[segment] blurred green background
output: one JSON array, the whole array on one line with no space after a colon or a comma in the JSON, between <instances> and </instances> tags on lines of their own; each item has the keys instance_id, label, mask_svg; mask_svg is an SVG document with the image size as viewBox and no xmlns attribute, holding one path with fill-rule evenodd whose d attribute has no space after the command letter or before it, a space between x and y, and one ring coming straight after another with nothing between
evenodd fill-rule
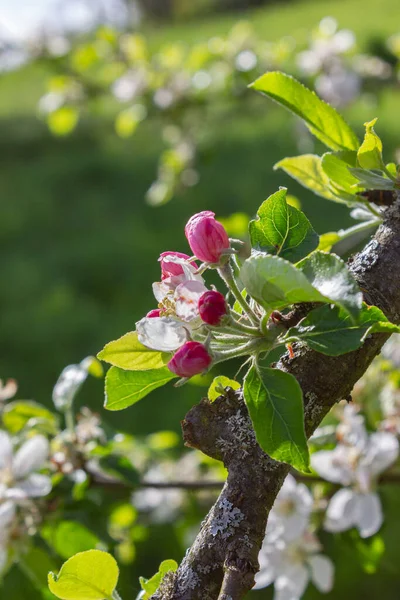
<instances>
[{"instance_id":1,"label":"blurred green background","mask_svg":"<svg viewBox=\"0 0 400 600\"><path fill-rule=\"evenodd\" d=\"M144 194L153 180L160 148L157 121L143 123L134 137L123 141L115 135L112 118L105 109L87 117L70 137L54 138L36 115L36 103L44 92L47 73L43 66L32 65L0 77L0 278L0 376L17 378L20 386L19 396L50 405L53 385L64 366L100 350L105 343L133 329L136 321L155 305L150 284L159 278L158 254L165 250L188 251L183 229L188 217L201 210L214 210L219 218L238 211L253 215L262 201L283 184L296 196L319 234L351 224L347 209L313 196L280 172L273 172L272 167L281 157L298 154L292 118L265 99L260 101L256 116L237 107L211 131L204 122L206 141L213 146L212 154L200 152L200 182L165 205L154 209L144 203ZM187 22L149 24L146 33L155 48L167 41L196 41L227 32L238 19L250 20L259 34L272 41L286 34L305 41L311 28L328 14L336 18L341 26L355 31L361 49L365 49L377 38L386 38L397 31L399 11L399 0L367 0L299 1L281 2L240 13L223 13ZM338 564L337 585L328 597L398 599L400 581L396 535L399 528L393 520L393 535L387 536L388 556L380 574L366 576L353 558L350 544L341 546L327 535L327 548ZM103 415L110 425L138 435L163 429L179 430L179 420L204 391L192 385L176 390L164 390L122 413ZM361 136L363 122L379 115L379 132L385 143L385 161L392 160L400 139L400 90L385 88L378 96L378 106L357 102L347 109L344 114ZM137 575L150 575L163 558L180 558L183 548L167 526L155 528L153 537L143 544L135 564L124 574L125 598L134 598L138 590ZM10 573L3 596L11 600L36 599L23 579ZM81 395L82 402L102 412L102 382L89 381ZM254 593L254 598L271 598L272 589ZM320 596L311 586L305 597L309 600ZM389 490L383 499L395 509Z\"/></svg>"}]
</instances>

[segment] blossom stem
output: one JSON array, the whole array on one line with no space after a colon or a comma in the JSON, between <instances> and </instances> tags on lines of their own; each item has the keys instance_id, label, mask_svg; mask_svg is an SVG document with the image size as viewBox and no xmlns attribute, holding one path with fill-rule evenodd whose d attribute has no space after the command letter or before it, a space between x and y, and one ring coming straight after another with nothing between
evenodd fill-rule
<instances>
[{"instance_id":1,"label":"blossom stem","mask_svg":"<svg viewBox=\"0 0 400 600\"><path fill-rule=\"evenodd\" d=\"M121 596L119 594L117 591L118 590L114 590L111 597L111 600L122 600Z\"/></svg>"},{"instance_id":2,"label":"blossom stem","mask_svg":"<svg viewBox=\"0 0 400 600\"><path fill-rule=\"evenodd\" d=\"M259 319L253 310L250 305L242 295L236 282L231 265L228 263L219 268L218 272L220 276L223 280L237 301L242 307L254 325L259 325Z\"/></svg>"},{"instance_id":3,"label":"blossom stem","mask_svg":"<svg viewBox=\"0 0 400 600\"><path fill-rule=\"evenodd\" d=\"M271 345L269 343L268 348L265 347L267 342L263 339L252 339L246 343L240 346L236 346L235 348L225 350L221 349L219 352L214 346L213 350L215 351L215 358L212 364L216 364L232 358L240 357L241 356L251 354L255 352L259 352L264 349L270 349Z\"/></svg>"}]
</instances>

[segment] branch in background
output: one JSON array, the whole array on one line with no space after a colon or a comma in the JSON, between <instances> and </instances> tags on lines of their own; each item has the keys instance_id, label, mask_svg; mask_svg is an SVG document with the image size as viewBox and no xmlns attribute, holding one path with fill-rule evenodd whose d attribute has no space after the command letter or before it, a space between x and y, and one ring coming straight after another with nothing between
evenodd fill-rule
<instances>
[{"instance_id":1,"label":"branch in background","mask_svg":"<svg viewBox=\"0 0 400 600\"><path fill-rule=\"evenodd\" d=\"M255 440L253 431L240 390L223 395L213 403L203 400L189 411L182 425L186 445L199 449L209 456L223 461L228 470L228 478L219 497L207 516L195 541L183 560L177 572L166 575L151 600L241 600L254 584L254 576L258 569L258 555L263 539L269 511L289 470L289 465L276 462L263 453ZM318 354L304 346L295 346L295 356L291 360L286 354L278 364L278 368L295 375L303 390L306 432L309 437L336 402L349 396L354 385L366 370L389 336L377 334L369 337L360 350L337 357ZM386 218L373 239L349 264L364 294L365 302L379 306L393 322L400 323L400 211L398 203L387 210Z\"/></svg>"}]
</instances>

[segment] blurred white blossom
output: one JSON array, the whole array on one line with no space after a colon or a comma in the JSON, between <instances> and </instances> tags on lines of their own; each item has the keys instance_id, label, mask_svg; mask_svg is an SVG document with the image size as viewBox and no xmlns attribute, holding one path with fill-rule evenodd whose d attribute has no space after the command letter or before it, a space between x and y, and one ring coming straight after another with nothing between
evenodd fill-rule
<instances>
[{"instance_id":1,"label":"blurred white blossom","mask_svg":"<svg viewBox=\"0 0 400 600\"><path fill-rule=\"evenodd\" d=\"M49 452L49 443L43 435L36 435L27 440L14 454L12 439L6 432L0 430L0 530L7 526L14 516L18 505L30 498L43 497L50 493L52 486L51 479L46 475L36 472L43 468L48 458Z\"/></svg>"},{"instance_id":2,"label":"blurred white blossom","mask_svg":"<svg viewBox=\"0 0 400 600\"><path fill-rule=\"evenodd\" d=\"M370 434L366 431L362 415L357 414L353 406L346 406L344 422L338 427L338 434L339 442L334 450L324 450L314 453L311 458L311 465L320 476L330 482L340 484L346 487L336 492L329 502L324 525L328 531L337 532L356 527L362 537L368 537L375 534L380 528L383 521L383 517L380 499L375 489L378 476L394 463L398 457L399 447L397 438L389 432L378 432Z\"/></svg>"}]
</instances>

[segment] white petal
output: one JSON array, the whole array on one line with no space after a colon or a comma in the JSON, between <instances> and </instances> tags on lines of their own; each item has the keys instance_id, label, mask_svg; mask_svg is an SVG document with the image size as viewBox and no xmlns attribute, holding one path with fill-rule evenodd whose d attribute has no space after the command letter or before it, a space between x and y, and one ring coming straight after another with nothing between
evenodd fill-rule
<instances>
[{"instance_id":1,"label":"white petal","mask_svg":"<svg viewBox=\"0 0 400 600\"><path fill-rule=\"evenodd\" d=\"M375 534L381 527L383 520L382 508L379 496L376 494L373 493L369 494L357 494L356 517L356 525L360 533L361 537L366 538Z\"/></svg>"},{"instance_id":2,"label":"white petal","mask_svg":"<svg viewBox=\"0 0 400 600\"><path fill-rule=\"evenodd\" d=\"M369 446L366 459L370 461L370 470L372 475L379 475L396 461L399 455L399 443L396 437L390 433L386 432L378 432L371 434L369 440Z\"/></svg>"},{"instance_id":3,"label":"white petal","mask_svg":"<svg viewBox=\"0 0 400 600\"><path fill-rule=\"evenodd\" d=\"M168 352L173 351L177 349L184 344L187 339L187 331L180 322L173 318L165 317L145 318L136 323L136 329L138 333L138 340L147 347L156 350Z\"/></svg>"},{"instance_id":4,"label":"white petal","mask_svg":"<svg viewBox=\"0 0 400 600\"><path fill-rule=\"evenodd\" d=\"M311 557L308 561L311 569L311 579L319 591L326 593L332 590L334 574L334 564L328 557L318 554Z\"/></svg>"},{"instance_id":5,"label":"white petal","mask_svg":"<svg viewBox=\"0 0 400 600\"><path fill-rule=\"evenodd\" d=\"M8 500L1 503L0 506L0 529L6 528L11 522L14 518L16 510L15 504L12 500Z\"/></svg>"},{"instance_id":6,"label":"white petal","mask_svg":"<svg viewBox=\"0 0 400 600\"><path fill-rule=\"evenodd\" d=\"M41 435L36 435L25 442L15 455L13 462L13 474L16 479L22 479L27 475L43 467L44 464L48 457L49 451L49 444L47 439Z\"/></svg>"},{"instance_id":7,"label":"white petal","mask_svg":"<svg viewBox=\"0 0 400 600\"><path fill-rule=\"evenodd\" d=\"M275 572L271 564L266 564L255 576L255 584L252 589L256 590L261 589L270 585L274 580L275 576Z\"/></svg>"},{"instance_id":8,"label":"white petal","mask_svg":"<svg viewBox=\"0 0 400 600\"><path fill-rule=\"evenodd\" d=\"M185 321L190 321L198 316L198 303L200 298L208 289L200 282L193 280L181 284L176 288L175 297L176 306L175 304L176 315L181 319Z\"/></svg>"},{"instance_id":9,"label":"white petal","mask_svg":"<svg viewBox=\"0 0 400 600\"><path fill-rule=\"evenodd\" d=\"M175 276L167 278L161 282L156 282L152 284L153 293L157 301L161 302L165 299L168 294L172 295L176 288L183 280L181 276Z\"/></svg>"},{"instance_id":10,"label":"white petal","mask_svg":"<svg viewBox=\"0 0 400 600\"><path fill-rule=\"evenodd\" d=\"M12 442L10 437L5 431L0 431L0 469L6 468L11 464L12 458Z\"/></svg>"},{"instance_id":11,"label":"white petal","mask_svg":"<svg viewBox=\"0 0 400 600\"><path fill-rule=\"evenodd\" d=\"M355 526L356 512L357 494L349 489L342 489L334 494L329 503L326 514L324 526L327 531L336 532L344 531Z\"/></svg>"},{"instance_id":12,"label":"white petal","mask_svg":"<svg viewBox=\"0 0 400 600\"><path fill-rule=\"evenodd\" d=\"M307 586L309 579L309 575L308 571L303 564L298 563L293 565L283 574L278 577L275 581L275 591L274 600L297 600L301 598Z\"/></svg>"},{"instance_id":13,"label":"white petal","mask_svg":"<svg viewBox=\"0 0 400 600\"><path fill-rule=\"evenodd\" d=\"M325 450L316 452L311 455L311 466L322 478L334 483L340 483L344 485L349 485L353 479L352 474L346 463L346 458L345 454L347 450L344 447L338 446L335 450Z\"/></svg>"},{"instance_id":14,"label":"white petal","mask_svg":"<svg viewBox=\"0 0 400 600\"><path fill-rule=\"evenodd\" d=\"M35 473L30 475L24 480L18 483L18 487L14 489L21 492L27 497L32 498L41 497L45 496L49 494L52 488L51 480L48 476L40 474Z\"/></svg>"}]
</instances>

